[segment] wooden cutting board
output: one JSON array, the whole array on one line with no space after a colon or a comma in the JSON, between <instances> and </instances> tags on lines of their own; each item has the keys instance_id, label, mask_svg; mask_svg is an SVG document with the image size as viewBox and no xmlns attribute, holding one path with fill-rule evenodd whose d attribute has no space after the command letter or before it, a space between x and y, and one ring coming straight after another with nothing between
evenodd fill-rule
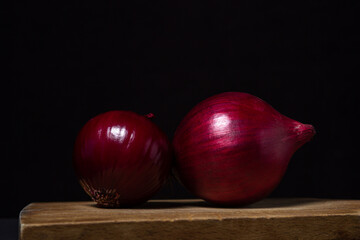
<instances>
[{"instance_id":1,"label":"wooden cutting board","mask_svg":"<svg viewBox=\"0 0 360 240\"><path fill-rule=\"evenodd\" d=\"M248 240L257 239L331 239L335 240L360 239L360 200L299 199L266 199L242 208L223 208L213 207L200 200L153 200L139 207L130 209L104 209L96 207L93 202L66 202L32 203L24 208L20 214L20 239L25 240L54 239L84 239L88 240L97 239L118 239L131 240L140 239L144 240L163 239L244 239Z\"/></svg>"}]
</instances>

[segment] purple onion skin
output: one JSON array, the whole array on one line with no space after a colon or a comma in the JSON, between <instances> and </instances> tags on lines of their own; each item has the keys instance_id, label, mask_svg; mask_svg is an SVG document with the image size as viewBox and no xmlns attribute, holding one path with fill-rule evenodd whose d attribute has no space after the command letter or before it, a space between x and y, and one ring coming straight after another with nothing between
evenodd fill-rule
<instances>
[{"instance_id":1,"label":"purple onion skin","mask_svg":"<svg viewBox=\"0 0 360 240\"><path fill-rule=\"evenodd\" d=\"M75 144L73 158L74 167L81 184L84 189L100 207L131 207L145 202L157 192L167 179L169 175L171 167L171 144L163 132L153 123L145 117L129 111L111 111L99 115L89 120L81 130L77 137Z\"/></svg>"},{"instance_id":2,"label":"purple onion skin","mask_svg":"<svg viewBox=\"0 0 360 240\"><path fill-rule=\"evenodd\" d=\"M226 206L240 206L250 204L259 200L270 194L279 183L285 172L289 161L296 150L311 139L315 133L314 126L295 121L281 114L264 101L250 94L235 92L226 92L211 97L196 105L185 117L180 124L175 133L173 141L173 146L175 153L175 171L179 179L190 192L210 203Z\"/></svg>"}]
</instances>

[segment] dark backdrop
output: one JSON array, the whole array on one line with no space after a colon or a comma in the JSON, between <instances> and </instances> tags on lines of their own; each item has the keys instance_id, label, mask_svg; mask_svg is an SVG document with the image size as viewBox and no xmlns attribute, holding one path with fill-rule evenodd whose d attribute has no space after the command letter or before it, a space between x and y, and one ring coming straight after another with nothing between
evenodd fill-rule
<instances>
[{"instance_id":1,"label":"dark backdrop","mask_svg":"<svg viewBox=\"0 0 360 240\"><path fill-rule=\"evenodd\" d=\"M355 133L358 123L355 119L355 114L358 110L358 95L357 86L360 51L359 42L359 1L256 1L138 0L125 1L117 0L89 1L73 0L69 1L12 1L12 13L8 22L10 41L9 47L11 54L6 67L11 73L5 80L4 91L7 97L4 103L10 108L5 115L9 123L3 128L5 153L2 158L1 191L1 206L0 217L16 217L26 204L36 201L56 201L89 200L74 176L71 162L72 148L77 132L91 117L109 110L131 110L141 114L152 112L156 115L155 121L171 138L182 117L198 102L214 94L226 91L239 91L251 93L265 100L283 114L302 122L314 124L318 132L313 140L302 147L293 157L281 183L271 196L276 197L360 198L359 185L360 181L357 155L358 139ZM161 189L156 198L171 198L194 197L175 181Z\"/></svg>"}]
</instances>

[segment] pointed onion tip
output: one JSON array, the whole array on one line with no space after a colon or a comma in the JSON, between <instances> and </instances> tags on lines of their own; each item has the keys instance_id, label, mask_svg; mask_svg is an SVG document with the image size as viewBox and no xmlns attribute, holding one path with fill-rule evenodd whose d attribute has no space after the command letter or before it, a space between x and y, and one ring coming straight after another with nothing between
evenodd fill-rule
<instances>
[{"instance_id":1,"label":"pointed onion tip","mask_svg":"<svg viewBox=\"0 0 360 240\"><path fill-rule=\"evenodd\" d=\"M297 137L299 142L303 142L304 143L312 139L312 138L316 133L314 126L310 124L299 124L295 127L295 131L297 135Z\"/></svg>"}]
</instances>

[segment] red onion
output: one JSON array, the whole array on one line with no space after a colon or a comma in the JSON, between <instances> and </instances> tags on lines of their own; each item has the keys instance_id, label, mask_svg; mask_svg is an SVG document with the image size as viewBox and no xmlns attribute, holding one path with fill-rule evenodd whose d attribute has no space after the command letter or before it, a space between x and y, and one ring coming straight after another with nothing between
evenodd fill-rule
<instances>
[{"instance_id":1,"label":"red onion","mask_svg":"<svg viewBox=\"0 0 360 240\"><path fill-rule=\"evenodd\" d=\"M147 201L162 185L166 180L170 171L171 165L171 159L170 144L164 133L153 123L145 117L129 111L111 111L97 116L87 122L80 132L76 140L75 144L73 160L75 169L81 184L85 191L96 201L98 206L105 207L122 207L133 206ZM147 117L152 117L152 114L148 114Z\"/></svg>"},{"instance_id":2,"label":"red onion","mask_svg":"<svg viewBox=\"0 0 360 240\"><path fill-rule=\"evenodd\" d=\"M176 157L175 172L188 190L197 196L211 203L232 206L237 206L252 203L265 197L277 186L285 172L289 161L295 151L306 142L310 140L315 133L313 126L300 123L282 115L261 99L246 93L229 92L216 95L203 101L193 108L184 118L176 131L173 142Z\"/></svg>"}]
</instances>

